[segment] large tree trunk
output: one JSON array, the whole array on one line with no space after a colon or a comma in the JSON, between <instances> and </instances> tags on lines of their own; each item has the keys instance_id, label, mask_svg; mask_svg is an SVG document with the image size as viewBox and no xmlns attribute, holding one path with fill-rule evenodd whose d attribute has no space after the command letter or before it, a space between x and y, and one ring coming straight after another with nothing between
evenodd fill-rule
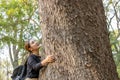
<instances>
[{"instance_id":1,"label":"large tree trunk","mask_svg":"<svg viewBox=\"0 0 120 80\"><path fill-rule=\"evenodd\" d=\"M46 53L56 55L57 59L55 63L50 64L47 68L40 72L40 76L39 80L119 80L118 77L116 70L116 67L114 63L110 46L110 44L107 30L106 23L103 6L102 0L39 0L40 15L41 23L41 27L43 38L42 36L44 48Z\"/></svg>"}]
</instances>

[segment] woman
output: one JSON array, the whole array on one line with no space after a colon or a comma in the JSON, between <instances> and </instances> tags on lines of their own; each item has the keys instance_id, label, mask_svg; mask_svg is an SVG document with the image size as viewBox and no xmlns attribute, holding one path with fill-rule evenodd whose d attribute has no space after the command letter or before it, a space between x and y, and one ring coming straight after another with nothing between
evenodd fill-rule
<instances>
[{"instance_id":1,"label":"woman","mask_svg":"<svg viewBox=\"0 0 120 80\"><path fill-rule=\"evenodd\" d=\"M55 60L53 56L52 55L48 55L45 59L41 61L39 54L39 50L40 46L37 42L33 40L30 40L26 42L25 45L25 49L30 52L30 56L28 57L27 64L27 71L26 80L38 80L39 74L39 70L43 67L47 65L49 65L47 64L55 61Z\"/></svg>"}]
</instances>

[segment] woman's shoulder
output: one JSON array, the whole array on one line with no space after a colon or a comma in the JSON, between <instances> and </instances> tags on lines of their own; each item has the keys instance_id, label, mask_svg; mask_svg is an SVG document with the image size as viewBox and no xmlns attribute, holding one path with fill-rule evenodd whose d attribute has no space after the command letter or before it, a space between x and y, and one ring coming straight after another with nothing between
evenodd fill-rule
<instances>
[{"instance_id":1,"label":"woman's shoulder","mask_svg":"<svg viewBox=\"0 0 120 80\"><path fill-rule=\"evenodd\" d=\"M29 55L28 57L28 61L32 59L33 59L33 55Z\"/></svg>"},{"instance_id":2,"label":"woman's shoulder","mask_svg":"<svg viewBox=\"0 0 120 80\"><path fill-rule=\"evenodd\" d=\"M32 55L31 53L28 58L29 59L34 57L33 53Z\"/></svg>"},{"instance_id":3,"label":"woman's shoulder","mask_svg":"<svg viewBox=\"0 0 120 80\"><path fill-rule=\"evenodd\" d=\"M37 57L33 54L31 55L29 55L28 59L28 63L30 63L35 61L36 62L37 61L38 63L41 59L38 57Z\"/></svg>"},{"instance_id":4,"label":"woman's shoulder","mask_svg":"<svg viewBox=\"0 0 120 80\"><path fill-rule=\"evenodd\" d=\"M41 58L41 56L37 56L33 54L29 55L28 59L32 59L30 58L34 59Z\"/></svg>"}]
</instances>

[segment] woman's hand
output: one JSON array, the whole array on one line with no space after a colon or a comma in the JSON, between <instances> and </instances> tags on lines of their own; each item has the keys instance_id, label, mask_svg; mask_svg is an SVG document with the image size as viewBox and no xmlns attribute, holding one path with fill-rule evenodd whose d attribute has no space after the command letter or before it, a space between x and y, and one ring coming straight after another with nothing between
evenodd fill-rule
<instances>
[{"instance_id":1,"label":"woman's hand","mask_svg":"<svg viewBox=\"0 0 120 80\"><path fill-rule=\"evenodd\" d=\"M51 63L55 61L55 57L53 55L49 55L40 63L44 66L45 66L49 63Z\"/></svg>"},{"instance_id":2,"label":"woman's hand","mask_svg":"<svg viewBox=\"0 0 120 80\"><path fill-rule=\"evenodd\" d=\"M55 61L55 57L52 55L48 55L46 58L46 62L51 63Z\"/></svg>"}]
</instances>

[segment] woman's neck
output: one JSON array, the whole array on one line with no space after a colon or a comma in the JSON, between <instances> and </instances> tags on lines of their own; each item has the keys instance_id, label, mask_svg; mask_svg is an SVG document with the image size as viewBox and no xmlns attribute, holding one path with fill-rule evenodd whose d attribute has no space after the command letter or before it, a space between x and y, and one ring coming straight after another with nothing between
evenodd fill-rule
<instances>
[{"instance_id":1,"label":"woman's neck","mask_svg":"<svg viewBox=\"0 0 120 80\"><path fill-rule=\"evenodd\" d=\"M39 50L35 50L37 51L32 51L33 54L39 56Z\"/></svg>"}]
</instances>

